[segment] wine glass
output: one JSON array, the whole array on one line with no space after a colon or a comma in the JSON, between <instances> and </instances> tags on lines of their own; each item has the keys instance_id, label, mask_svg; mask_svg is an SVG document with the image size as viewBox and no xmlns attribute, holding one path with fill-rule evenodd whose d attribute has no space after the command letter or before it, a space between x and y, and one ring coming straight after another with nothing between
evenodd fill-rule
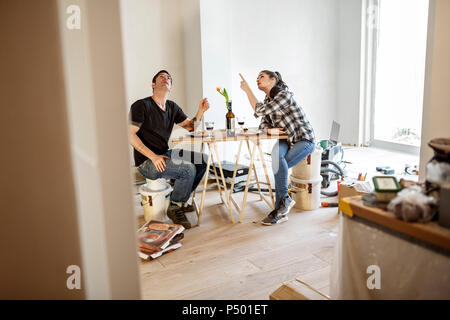
<instances>
[{"instance_id":1,"label":"wine glass","mask_svg":"<svg viewBox=\"0 0 450 320\"><path fill-rule=\"evenodd\" d=\"M243 127L245 123L245 117L239 117L238 116L237 121L240 126L242 131L246 131L247 130Z\"/></svg>"},{"instance_id":2,"label":"wine glass","mask_svg":"<svg viewBox=\"0 0 450 320\"><path fill-rule=\"evenodd\" d=\"M214 128L214 121L207 121L209 122L205 122L206 130L209 131L209 137L212 138L212 132Z\"/></svg>"}]
</instances>

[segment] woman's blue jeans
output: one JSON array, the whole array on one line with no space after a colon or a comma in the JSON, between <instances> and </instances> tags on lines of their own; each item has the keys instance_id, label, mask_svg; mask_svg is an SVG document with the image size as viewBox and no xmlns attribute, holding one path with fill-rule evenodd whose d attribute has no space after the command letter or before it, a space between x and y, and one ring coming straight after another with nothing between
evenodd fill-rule
<instances>
[{"instance_id":1,"label":"woman's blue jeans","mask_svg":"<svg viewBox=\"0 0 450 320\"><path fill-rule=\"evenodd\" d=\"M146 178L153 180L161 178L170 179L174 179L175 183L173 189L171 200L177 202L186 202L189 198L191 194L197 187L204 175L206 170L207 155L203 153L193 152L181 149L173 149L175 150L170 150L164 155L170 158L165 160L166 162L166 167L163 172L159 172L155 167L152 161L148 159L138 167L138 171Z\"/></svg>"},{"instance_id":2,"label":"woman's blue jeans","mask_svg":"<svg viewBox=\"0 0 450 320\"><path fill-rule=\"evenodd\" d=\"M275 179L276 197L276 207L278 209L280 198L288 196L288 170L300 162L313 152L315 148L315 144L305 140L295 143L290 149L287 140L278 140L274 146L272 152L272 167Z\"/></svg>"}]
</instances>

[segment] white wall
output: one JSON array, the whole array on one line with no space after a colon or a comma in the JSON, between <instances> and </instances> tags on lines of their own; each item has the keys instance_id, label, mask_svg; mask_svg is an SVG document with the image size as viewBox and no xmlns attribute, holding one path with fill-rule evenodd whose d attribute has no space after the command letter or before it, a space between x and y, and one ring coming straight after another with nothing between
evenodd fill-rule
<instances>
[{"instance_id":1,"label":"white wall","mask_svg":"<svg viewBox=\"0 0 450 320\"><path fill-rule=\"evenodd\" d=\"M215 129L224 129L226 125L225 116L227 112L225 98L216 91L216 87L224 87L229 91L231 87L231 34L230 21L232 14L229 1L217 0L200 0L201 38L203 78L202 77L203 94L210 101L210 108L204 116L204 121L215 121ZM234 161L233 155L236 153L234 143L222 143L218 145L220 160ZM233 100L233 96L230 92L230 99Z\"/></svg>"},{"instance_id":2,"label":"white wall","mask_svg":"<svg viewBox=\"0 0 450 320\"><path fill-rule=\"evenodd\" d=\"M126 108L128 111L133 101L153 95L151 85L153 76L161 69L166 69L173 77L173 86L169 99L175 101L186 111L185 60L185 54L181 0L120 0L123 45L127 102Z\"/></svg>"},{"instance_id":3,"label":"white wall","mask_svg":"<svg viewBox=\"0 0 450 320\"><path fill-rule=\"evenodd\" d=\"M253 112L245 94L240 88L240 79L237 73L243 73L254 92L261 101L265 95L256 88L256 78L260 71L264 69L279 71L294 94L297 101L304 109L316 133L317 139L329 137L332 120L336 118L337 94L338 21L338 2L334 0L315 1L311 0L286 0L274 2L270 0L252 1L243 1L201 0L201 7L203 78L204 95L210 99L213 112L206 117L215 120L218 128L225 128L225 99L215 91L216 87L226 87L233 102L233 111L236 116L245 115L249 126L257 126L260 120L253 117Z\"/></svg>"},{"instance_id":4,"label":"white wall","mask_svg":"<svg viewBox=\"0 0 450 320\"><path fill-rule=\"evenodd\" d=\"M450 138L450 98L449 94L450 80L450 39L448 35L450 28L450 1L446 0L430 0L429 17L425 81L424 101L421 144L420 159L420 180L425 181L425 168L426 164L431 158L433 154L432 150L427 144L432 138Z\"/></svg>"},{"instance_id":5,"label":"white wall","mask_svg":"<svg viewBox=\"0 0 450 320\"><path fill-rule=\"evenodd\" d=\"M208 97L211 107L204 118L216 121L216 128L225 128L225 99L216 92L216 87L226 87L233 102L233 110L236 116L245 114L248 125L257 126L260 119L255 119L246 97L240 87L239 71L244 74L258 98L262 100L264 96L256 87L256 77L261 70L268 69L279 71L295 95L296 100L304 109L315 130L318 139L328 138L333 119L341 123L341 140L345 143L357 144L359 138L360 106L361 28L362 0L284 0L276 2L269 0L254 1L222 0L121 0L127 91L127 106L137 99L151 94L150 85L151 75L164 66L174 75L174 87L170 97L179 104L191 118L198 108L198 101L203 97ZM163 16L170 17L164 28L160 28Z\"/></svg>"},{"instance_id":6,"label":"white wall","mask_svg":"<svg viewBox=\"0 0 450 320\"><path fill-rule=\"evenodd\" d=\"M340 136L339 139L342 143L359 145L362 141L362 132L364 129L361 125L364 123L362 105L360 105L361 54L361 37L362 7L363 1L359 0L339 0L339 30L338 37L339 41L338 62L337 101L337 122L341 124Z\"/></svg>"},{"instance_id":7,"label":"white wall","mask_svg":"<svg viewBox=\"0 0 450 320\"><path fill-rule=\"evenodd\" d=\"M263 101L264 93L258 90L256 84L256 78L260 71L266 69L274 71L279 71L288 85L298 103L302 106L315 131L317 138L328 137L332 121L336 115L336 86L338 43L338 31L337 24L338 2L334 0L323 0L319 1L311 0L284 0L280 1L264 0L258 2L233 0L229 2L233 13L230 23L232 37L231 50L232 64L231 68L232 84L232 93L234 98L236 113L246 115L256 124L260 123L252 117L253 113L245 94L240 88L239 72L245 76L252 89L259 99Z\"/></svg>"},{"instance_id":8,"label":"white wall","mask_svg":"<svg viewBox=\"0 0 450 320\"><path fill-rule=\"evenodd\" d=\"M132 103L139 99L152 95L151 81L154 75L161 69L169 71L173 79L173 85L169 98L177 103L191 119L197 112L200 100L203 98L200 23L200 0L120 0L126 88L127 99L126 110L128 111ZM171 138L187 133L181 128L175 125ZM130 152L132 155L132 149L130 145Z\"/></svg>"},{"instance_id":9,"label":"white wall","mask_svg":"<svg viewBox=\"0 0 450 320\"><path fill-rule=\"evenodd\" d=\"M225 87L229 92L231 85L231 23L230 21L232 14L229 1L217 0L200 0L200 6L201 28L202 56L203 74L203 95L207 97L210 103L211 108L205 116L205 120L215 121L215 128L225 129L225 116L226 112L225 98L216 91L216 87ZM233 99L233 95L230 95L230 99Z\"/></svg>"},{"instance_id":10,"label":"white wall","mask_svg":"<svg viewBox=\"0 0 450 320\"><path fill-rule=\"evenodd\" d=\"M183 0L181 9L183 18L183 27L184 59L185 77L184 81L185 89L185 111L189 117L193 117L198 110L199 103L203 96L203 81L202 52L201 37L200 14L200 0Z\"/></svg>"}]
</instances>

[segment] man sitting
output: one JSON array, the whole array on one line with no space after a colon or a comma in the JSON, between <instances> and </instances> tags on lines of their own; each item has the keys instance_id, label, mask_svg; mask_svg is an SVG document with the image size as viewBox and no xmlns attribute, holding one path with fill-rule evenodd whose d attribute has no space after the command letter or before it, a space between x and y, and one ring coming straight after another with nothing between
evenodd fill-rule
<instances>
[{"instance_id":1,"label":"man sitting","mask_svg":"<svg viewBox=\"0 0 450 320\"><path fill-rule=\"evenodd\" d=\"M192 206L186 208L185 204L202 179L205 173L207 155L180 149L169 150L168 143L174 123L189 131L194 131L194 125L197 126L202 118L205 111L209 110L209 104L207 98L201 99L197 114L193 119L189 119L176 103L167 99L172 87L172 78L166 70L161 70L152 79L153 96L134 102L130 109L130 124L131 142L134 149L134 160L139 172L146 178L153 180L162 178L175 180L167 215L174 223L183 225L187 229L192 227L184 213L193 210Z\"/></svg>"}]
</instances>

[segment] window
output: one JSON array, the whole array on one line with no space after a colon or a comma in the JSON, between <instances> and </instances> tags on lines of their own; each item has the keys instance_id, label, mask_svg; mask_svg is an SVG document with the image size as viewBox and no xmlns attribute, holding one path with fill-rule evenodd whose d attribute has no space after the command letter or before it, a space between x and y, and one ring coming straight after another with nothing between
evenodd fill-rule
<instances>
[{"instance_id":1,"label":"window","mask_svg":"<svg viewBox=\"0 0 450 320\"><path fill-rule=\"evenodd\" d=\"M371 138L372 142L394 143L416 147L417 151L421 141L421 132L423 101L428 12L429 0L379 0L378 5L378 24L374 31L374 36L372 61L367 61L373 65L372 84L372 105Z\"/></svg>"}]
</instances>

